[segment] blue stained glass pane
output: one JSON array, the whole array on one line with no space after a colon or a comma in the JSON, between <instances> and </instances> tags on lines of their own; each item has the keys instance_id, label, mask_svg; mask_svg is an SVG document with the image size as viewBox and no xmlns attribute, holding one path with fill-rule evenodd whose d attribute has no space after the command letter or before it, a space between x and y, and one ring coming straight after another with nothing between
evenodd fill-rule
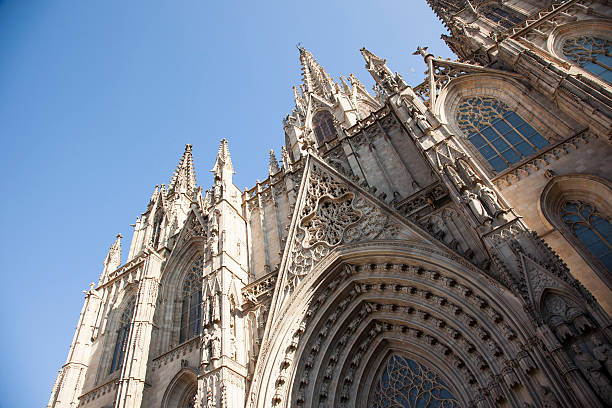
<instances>
[{"instance_id":1,"label":"blue stained glass pane","mask_svg":"<svg viewBox=\"0 0 612 408\"><path fill-rule=\"evenodd\" d=\"M522 156L526 157L531 155L535 153L535 151L528 143L524 142L518 144L516 144L515 147Z\"/></svg>"},{"instance_id":2,"label":"blue stained glass pane","mask_svg":"<svg viewBox=\"0 0 612 408\"><path fill-rule=\"evenodd\" d=\"M597 217L596 219L591 222L593 226L601 235L607 239L612 239L612 224L605 219L601 217Z\"/></svg>"},{"instance_id":3,"label":"blue stained glass pane","mask_svg":"<svg viewBox=\"0 0 612 408\"><path fill-rule=\"evenodd\" d=\"M500 172L508 167L504 160L498 156L497 156L493 158L489 160L488 160L490 164L496 172Z\"/></svg>"},{"instance_id":4,"label":"blue stained glass pane","mask_svg":"<svg viewBox=\"0 0 612 408\"><path fill-rule=\"evenodd\" d=\"M481 154L487 159L491 158L497 155L493 148L492 148L488 145L484 145L480 150Z\"/></svg>"},{"instance_id":5,"label":"blue stained glass pane","mask_svg":"<svg viewBox=\"0 0 612 408\"><path fill-rule=\"evenodd\" d=\"M505 119L516 128L517 128L521 125L527 123L515 113L512 111L508 111L504 116Z\"/></svg>"},{"instance_id":6,"label":"blue stained glass pane","mask_svg":"<svg viewBox=\"0 0 612 408\"><path fill-rule=\"evenodd\" d=\"M479 149L483 146L486 145L486 141L478 134L477 133L473 133L468 136L469 139L476 148Z\"/></svg>"},{"instance_id":7,"label":"blue stained glass pane","mask_svg":"<svg viewBox=\"0 0 612 408\"><path fill-rule=\"evenodd\" d=\"M510 131L504 134L503 135L506 140L512 145L516 145L524 141L524 139L518 134L513 130L510 130Z\"/></svg>"},{"instance_id":8,"label":"blue stained glass pane","mask_svg":"<svg viewBox=\"0 0 612 408\"><path fill-rule=\"evenodd\" d=\"M549 143L546 139L536 132L534 135L528 138L531 143L537 148L542 148L548 145L549 145Z\"/></svg>"},{"instance_id":9,"label":"blue stained glass pane","mask_svg":"<svg viewBox=\"0 0 612 408\"><path fill-rule=\"evenodd\" d=\"M520 123L512 123L517 132L524 136L529 136L535 132L531 126L524 122Z\"/></svg>"},{"instance_id":10,"label":"blue stained glass pane","mask_svg":"<svg viewBox=\"0 0 612 408\"><path fill-rule=\"evenodd\" d=\"M513 150L508 150L503 153L502 154L505 159L512 164L519 162L521 159L521 157Z\"/></svg>"},{"instance_id":11,"label":"blue stained glass pane","mask_svg":"<svg viewBox=\"0 0 612 408\"><path fill-rule=\"evenodd\" d=\"M490 127L488 126L481 130L482 135L488 140L490 141L498 137L497 133Z\"/></svg>"},{"instance_id":12,"label":"blue stained glass pane","mask_svg":"<svg viewBox=\"0 0 612 408\"><path fill-rule=\"evenodd\" d=\"M612 272L612 250L611 246L612 238L612 226L608 220L600 215L595 207L589 204L578 202L567 202L563 209L562 219L572 230L576 236L593 255L598 258L605 267Z\"/></svg>"},{"instance_id":13,"label":"blue stained glass pane","mask_svg":"<svg viewBox=\"0 0 612 408\"><path fill-rule=\"evenodd\" d=\"M496 137L498 138L491 139L491 144L500 152L504 151L510 148L510 147L507 142L500 137Z\"/></svg>"}]
</instances>

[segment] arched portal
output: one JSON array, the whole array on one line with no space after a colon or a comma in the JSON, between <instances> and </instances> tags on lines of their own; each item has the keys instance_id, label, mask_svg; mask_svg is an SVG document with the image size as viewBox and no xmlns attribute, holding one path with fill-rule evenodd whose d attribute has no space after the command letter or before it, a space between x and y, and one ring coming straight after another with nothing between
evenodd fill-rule
<instances>
[{"instance_id":1,"label":"arched portal","mask_svg":"<svg viewBox=\"0 0 612 408\"><path fill-rule=\"evenodd\" d=\"M292 296L279 311L278 317L268 328L273 335L264 343L251 391L252 406L305 407L371 407L384 362L397 355L427 369L446 390L440 397L453 396L443 406L524 406L528 403L539 405L538 387L543 383L561 398L563 390L546 367L537 367L540 351L529 344L532 327L518 299L479 270L459 259L450 259L447 254L426 245L378 242L339 248L326 259L325 266L315 267L296 289Z\"/></svg>"},{"instance_id":2,"label":"arched portal","mask_svg":"<svg viewBox=\"0 0 612 408\"><path fill-rule=\"evenodd\" d=\"M193 408L195 405L195 399L197 391L197 376L195 372L189 369L182 369L171 381L164 395L162 402L162 408Z\"/></svg>"}]
</instances>

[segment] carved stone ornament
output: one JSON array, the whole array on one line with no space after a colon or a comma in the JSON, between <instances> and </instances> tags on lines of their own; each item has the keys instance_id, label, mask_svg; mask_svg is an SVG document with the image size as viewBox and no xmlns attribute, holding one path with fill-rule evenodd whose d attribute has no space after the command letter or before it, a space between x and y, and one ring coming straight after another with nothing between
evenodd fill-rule
<instances>
[{"instance_id":1,"label":"carved stone ornament","mask_svg":"<svg viewBox=\"0 0 612 408\"><path fill-rule=\"evenodd\" d=\"M310 168L306 174L305 184L302 188L302 204L297 213L298 218L295 222L293 243L290 247L287 260L287 286L294 288L301 279L310 272L317 262L327 255L333 248L342 244L368 240L397 238L400 232L390 215L384 211L355 187L351 188L349 182L343 181L340 175L334 175L335 171L327 168L317 160L311 159Z\"/></svg>"}]
</instances>

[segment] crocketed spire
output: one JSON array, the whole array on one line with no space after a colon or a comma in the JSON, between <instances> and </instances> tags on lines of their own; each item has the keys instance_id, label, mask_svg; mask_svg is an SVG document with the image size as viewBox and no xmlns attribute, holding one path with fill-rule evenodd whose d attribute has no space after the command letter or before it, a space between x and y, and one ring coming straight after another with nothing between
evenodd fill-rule
<instances>
[{"instance_id":1,"label":"crocketed spire","mask_svg":"<svg viewBox=\"0 0 612 408\"><path fill-rule=\"evenodd\" d=\"M279 172L280 168L277 159L275 155L274 150L270 149L269 164L269 175L273 175Z\"/></svg>"},{"instance_id":2,"label":"crocketed spire","mask_svg":"<svg viewBox=\"0 0 612 408\"><path fill-rule=\"evenodd\" d=\"M468 0L426 0L429 5L433 10L438 17L444 22L448 22L452 15L462 10L468 4Z\"/></svg>"},{"instance_id":3,"label":"crocketed spire","mask_svg":"<svg viewBox=\"0 0 612 408\"><path fill-rule=\"evenodd\" d=\"M192 144L187 144L183 155L179 162L170 182L168 188L169 193L179 192L192 194L197 185L196 182L195 173L193 165L192 152Z\"/></svg>"},{"instance_id":4,"label":"crocketed spire","mask_svg":"<svg viewBox=\"0 0 612 408\"><path fill-rule=\"evenodd\" d=\"M229 175L234 173L234 171L230 156L227 139L223 138L221 141L216 159L212 171L216 177L222 177L223 174Z\"/></svg>"},{"instance_id":5,"label":"crocketed spire","mask_svg":"<svg viewBox=\"0 0 612 408\"><path fill-rule=\"evenodd\" d=\"M303 91L314 93L323 98L330 98L335 86L334 82L329 75L319 64L314 58L312 54L302 47L298 47L300 54L300 62L302 66L302 71L304 87Z\"/></svg>"},{"instance_id":6,"label":"crocketed spire","mask_svg":"<svg viewBox=\"0 0 612 408\"><path fill-rule=\"evenodd\" d=\"M100 277L100 283L104 282L108 275L110 273L116 270L121 264L121 242L122 234L117 234L115 242L111 246L108 253L103 262L103 271Z\"/></svg>"}]
</instances>

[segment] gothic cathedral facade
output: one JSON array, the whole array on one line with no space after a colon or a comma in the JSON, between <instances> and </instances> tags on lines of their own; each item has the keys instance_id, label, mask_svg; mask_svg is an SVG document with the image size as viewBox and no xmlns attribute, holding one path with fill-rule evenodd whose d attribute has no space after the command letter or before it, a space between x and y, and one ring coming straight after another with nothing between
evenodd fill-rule
<instances>
[{"instance_id":1,"label":"gothic cathedral facade","mask_svg":"<svg viewBox=\"0 0 612 408\"><path fill-rule=\"evenodd\" d=\"M443 60L418 47L428 73L423 83L411 87L381 58L365 48L360 51L377 86L371 94L354 75L334 81L307 50L299 48L303 84L294 89L295 107L284 120L285 143L280 163L271 151L268 178L243 192L232 183L234 169L226 140L221 141L208 190L197 185L189 144L169 184L157 186L136 226L125 264L121 264L121 235L111 247L98 283L86 292L74 339L54 385L47 408L228 407L234 408L301 407L612 407L612 66L612 9L608 0L427 0L449 31L443 38L459 59Z\"/></svg>"}]
</instances>

